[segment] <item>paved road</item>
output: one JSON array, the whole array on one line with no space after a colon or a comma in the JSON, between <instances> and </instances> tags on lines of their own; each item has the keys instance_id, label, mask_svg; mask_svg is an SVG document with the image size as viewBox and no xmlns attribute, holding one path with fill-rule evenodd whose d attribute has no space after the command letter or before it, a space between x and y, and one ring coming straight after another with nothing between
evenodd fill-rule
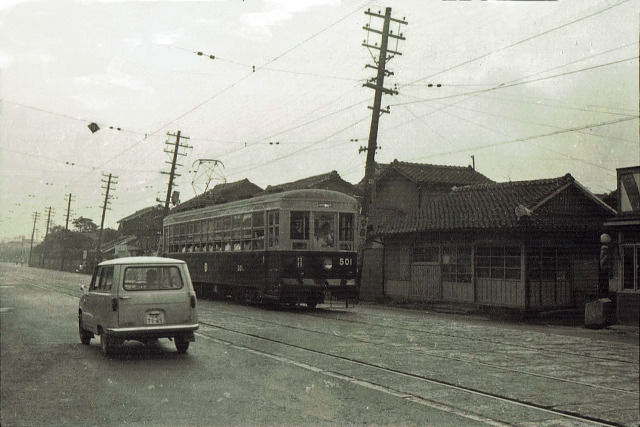
<instances>
[{"instance_id":1,"label":"paved road","mask_svg":"<svg viewBox=\"0 0 640 427\"><path fill-rule=\"evenodd\" d=\"M178 357L169 343L150 348L133 344L113 359L104 359L96 342L89 349L78 344L75 315L77 284L87 280L84 276L1 265L0 280L2 287L2 425L121 425L127 422L136 425L467 425L595 425L587 420L599 420L605 425L638 425L638 328L615 328L599 331L553 325L498 322L488 318L456 316L363 305L345 310L337 306L315 309L276 310L251 307L220 301L199 301L202 325L196 341L185 358ZM45 292L46 287L67 293Z\"/></svg>"}]
</instances>

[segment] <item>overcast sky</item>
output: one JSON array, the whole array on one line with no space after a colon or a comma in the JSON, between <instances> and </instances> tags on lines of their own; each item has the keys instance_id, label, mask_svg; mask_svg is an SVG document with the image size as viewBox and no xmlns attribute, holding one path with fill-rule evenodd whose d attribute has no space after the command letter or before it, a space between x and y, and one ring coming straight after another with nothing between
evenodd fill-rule
<instances>
[{"instance_id":1,"label":"overcast sky","mask_svg":"<svg viewBox=\"0 0 640 427\"><path fill-rule=\"evenodd\" d=\"M264 187L336 170L346 180L356 184L364 175L365 154L357 150L367 143L374 92L362 85L376 73L369 67L377 53L362 46L363 40L376 44L379 36L365 32L364 25L380 29L383 21L363 13L392 7L392 17L406 20L408 25L391 27L407 39L389 47L400 52L386 66L395 74L385 79L385 86L398 89L399 95L382 97L391 110L380 118L378 162L403 161L456 166L469 166L474 155L477 170L497 182L551 178L569 173L596 194L616 188L616 168L639 165L638 80L640 0L560 0L556 1L326 0L110 1L0 1L0 220L2 239L31 234L34 212L39 212L38 235L44 236L47 207L54 207L53 224L64 225L68 194L72 194L71 217L87 216L99 224L104 199L103 174L118 176L104 226L116 228L118 220L165 197L168 179L167 133L181 132L191 149L184 150L177 185L183 202L208 185L245 179ZM225 165L208 172L198 159L218 159ZM92 134L87 125L95 121L102 129Z\"/></svg>"}]
</instances>

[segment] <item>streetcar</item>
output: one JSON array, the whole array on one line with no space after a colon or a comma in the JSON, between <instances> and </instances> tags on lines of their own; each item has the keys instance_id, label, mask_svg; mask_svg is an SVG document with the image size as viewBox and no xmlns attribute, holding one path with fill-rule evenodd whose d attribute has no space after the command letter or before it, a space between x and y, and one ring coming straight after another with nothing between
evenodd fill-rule
<instances>
[{"instance_id":1,"label":"streetcar","mask_svg":"<svg viewBox=\"0 0 640 427\"><path fill-rule=\"evenodd\" d=\"M200 208L168 215L163 222L163 256L184 260L187 263L197 292L204 295L230 296L242 301L295 305L301 302L312 308L325 301L325 296L338 300L358 302L359 294L357 251L358 204L355 198L336 191L316 189L306 189L263 195L248 199Z\"/></svg>"}]
</instances>

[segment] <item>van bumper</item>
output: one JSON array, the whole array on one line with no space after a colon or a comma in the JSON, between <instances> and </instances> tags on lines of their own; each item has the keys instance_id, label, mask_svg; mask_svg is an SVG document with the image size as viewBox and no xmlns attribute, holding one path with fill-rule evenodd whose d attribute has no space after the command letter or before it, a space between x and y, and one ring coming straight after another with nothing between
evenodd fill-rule
<instances>
[{"instance_id":1,"label":"van bumper","mask_svg":"<svg viewBox=\"0 0 640 427\"><path fill-rule=\"evenodd\" d=\"M114 328L107 328L106 331L107 335L114 338L123 339L157 338L181 336L191 341L195 340L193 332L199 328L199 324L195 323L196 324L178 325L168 325L148 326L136 327Z\"/></svg>"}]
</instances>

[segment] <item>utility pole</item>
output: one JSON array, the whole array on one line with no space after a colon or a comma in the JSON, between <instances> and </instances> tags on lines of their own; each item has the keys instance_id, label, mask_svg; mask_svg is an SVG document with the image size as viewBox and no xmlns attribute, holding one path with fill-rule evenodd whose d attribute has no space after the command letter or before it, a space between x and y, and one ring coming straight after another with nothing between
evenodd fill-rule
<instances>
[{"instance_id":1,"label":"utility pole","mask_svg":"<svg viewBox=\"0 0 640 427\"><path fill-rule=\"evenodd\" d=\"M180 175L175 172L177 166L183 166L177 163L177 159L179 155L186 156L186 154L180 152L180 148L192 148L191 146L180 144L181 138L186 139L190 139L187 137L181 136L181 131L178 131L176 135L171 134L167 133L168 137L169 136L175 137L175 142L172 150L165 149L164 152L172 156L172 161L167 163L171 165L170 172L160 172L163 174L169 174L169 181L165 200L164 209L164 214L167 215L169 210L169 205L171 198L174 180L174 179ZM165 145L172 145L168 140Z\"/></svg>"},{"instance_id":2,"label":"utility pole","mask_svg":"<svg viewBox=\"0 0 640 427\"><path fill-rule=\"evenodd\" d=\"M70 216L70 209L72 198L72 193L70 193L64 198L68 198L68 202L67 211L66 217L65 228L63 232L62 245L60 270L63 271L64 267L65 257L66 253L65 242L67 236Z\"/></svg>"},{"instance_id":3,"label":"utility pole","mask_svg":"<svg viewBox=\"0 0 640 427\"><path fill-rule=\"evenodd\" d=\"M36 228L36 224L38 217L39 214L36 210L33 215L34 219L33 228L31 238L29 256L28 262L28 266L31 266L32 258L33 242Z\"/></svg>"},{"instance_id":4,"label":"utility pole","mask_svg":"<svg viewBox=\"0 0 640 427\"><path fill-rule=\"evenodd\" d=\"M70 209L72 198L72 193L69 193L68 198L68 205L67 210L65 227L65 231L69 231L68 230L70 215Z\"/></svg>"},{"instance_id":5,"label":"utility pole","mask_svg":"<svg viewBox=\"0 0 640 427\"><path fill-rule=\"evenodd\" d=\"M46 232L45 237L48 235L50 227L50 224L52 209L51 205L48 209L47 222L46 228Z\"/></svg>"},{"instance_id":6,"label":"utility pole","mask_svg":"<svg viewBox=\"0 0 640 427\"><path fill-rule=\"evenodd\" d=\"M48 209L47 220L46 227L45 240L48 235L50 227L52 209L51 205ZM41 267L44 268L45 266L45 251L43 247L42 254L41 263Z\"/></svg>"},{"instance_id":7,"label":"utility pole","mask_svg":"<svg viewBox=\"0 0 640 427\"><path fill-rule=\"evenodd\" d=\"M119 177L114 176L110 173L108 176L103 173L103 177L107 177L107 181L103 179L100 181L106 183L106 187L102 187L105 191L105 197L103 206L100 226L97 244L96 249L95 262L96 266L101 260L101 243L104 225L105 216L110 197L109 193L112 183L114 186L118 182L114 180Z\"/></svg>"},{"instance_id":8,"label":"utility pole","mask_svg":"<svg viewBox=\"0 0 640 427\"><path fill-rule=\"evenodd\" d=\"M389 37L398 40L406 40L399 31L395 35L390 29L391 22L398 23L398 29L403 25L408 24L403 20L395 19L391 17L391 8L387 7L384 15L367 10L364 14L377 18L383 18L384 22L382 31L371 28L369 23L363 29L370 33L380 34L382 39L379 47L376 42L373 46L365 40L363 44L366 48L379 50L379 55L376 66L370 65L365 66L377 70L377 76L371 79L363 85L375 90L374 103L373 107L368 108L373 109L368 144L366 149L367 155L365 170L365 191L362 204L362 213L366 218L372 201L372 189L375 172L375 153L377 148L377 136L380 116L384 113L389 113L389 109L381 109L382 94L386 94L393 95L399 93L395 90L384 88L384 77L394 74L386 69L386 62L396 55L402 55L396 50L390 50L388 47Z\"/></svg>"}]
</instances>

